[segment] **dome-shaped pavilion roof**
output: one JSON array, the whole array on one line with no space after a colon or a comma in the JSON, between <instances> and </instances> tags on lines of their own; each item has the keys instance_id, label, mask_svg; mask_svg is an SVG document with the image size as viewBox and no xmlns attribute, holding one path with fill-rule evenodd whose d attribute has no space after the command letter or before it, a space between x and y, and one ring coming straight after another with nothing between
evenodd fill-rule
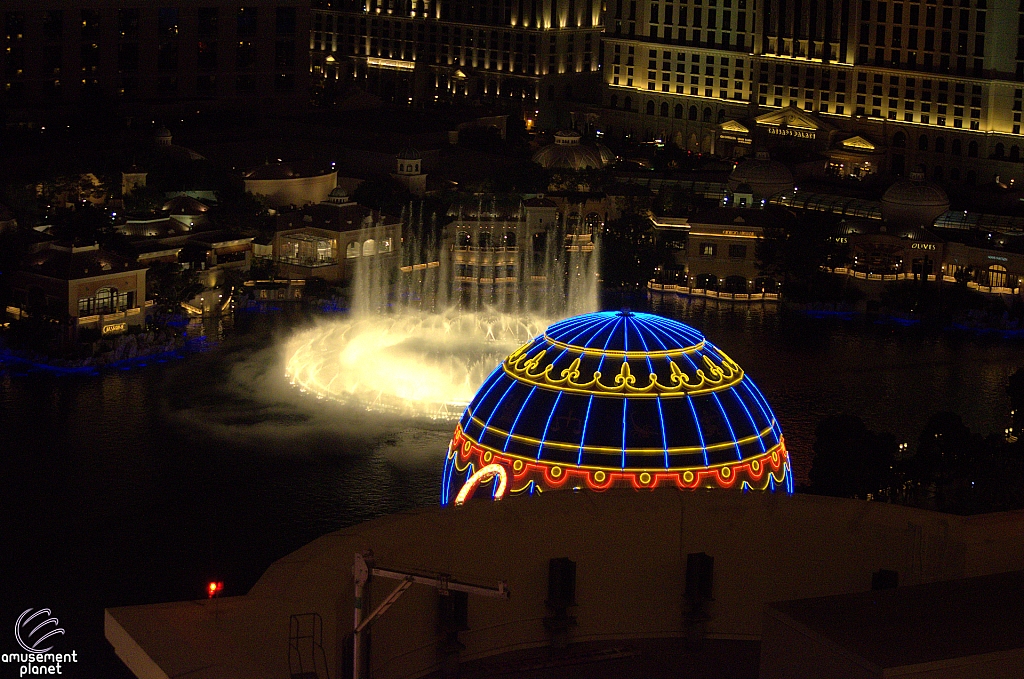
<instances>
[{"instance_id":1,"label":"dome-shaped pavilion roof","mask_svg":"<svg viewBox=\"0 0 1024 679\"><path fill-rule=\"evenodd\" d=\"M748 184L756 199L766 199L782 191L792 190L794 186L792 173L783 163L772 160L764 153L759 153L757 158L745 160L733 169L729 176L728 183L729 189L735 191L740 184Z\"/></svg>"},{"instance_id":2,"label":"dome-shaped pavilion roof","mask_svg":"<svg viewBox=\"0 0 1024 679\"><path fill-rule=\"evenodd\" d=\"M412 147L408 147L399 151L396 157L397 160L421 160L422 158L420 151Z\"/></svg>"},{"instance_id":3,"label":"dome-shaped pavilion roof","mask_svg":"<svg viewBox=\"0 0 1024 679\"><path fill-rule=\"evenodd\" d=\"M485 381L461 418L450 446L442 488L442 505L457 499L461 489L501 476L509 493L568 487L601 490L614 486L649 488L666 485L682 488L727 487L775 490L778 484L791 492L791 473L781 429L767 401L742 368L691 326L655 315L625 311L593 313L562 320L511 354ZM484 469L491 469L491 477L480 478Z\"/></svg>"},{"instance_id":4,"label":"dome-shaped pavilion roof","mask_svg":"<svg viewBox=\"0 0 1024 679\"><path fill-rule=\"evenodd\" d=\"M881 199L882 216L884 221L917 225L930 225L940 215L949 210L949 199L944 190L936 184L925 180L923 168L919 166L913 170L908 178L897 181L886 190Z\"/></svg>"},{"instance_id":5,"label":"dome-shaped pavilion roof","mask_svg":"<svg viewBox=\"0 0 1024 679\"><path fill-rule=\"evenodd\" d=\"M594 145L605 167L613 164L617 161L617 155L608 147L599 143Z\"/></svg>"},{"instance_id":6,"label":"dome-shaped pavilion roof","mask_svg":"<svg viewBox=\"0 0 1024 679\"><path fill-rule=\"evenodd\" d=\"M578 132L570 130L556 132L554 136L554 143L544 146L533 155L532 160L547 169L556 168L577 170L592 169L601 169L607 165L606 156L597 145L581 142L581 136ZM607 153L614 159L614 155L606 149Z\"/></svg>"}]
</instances>

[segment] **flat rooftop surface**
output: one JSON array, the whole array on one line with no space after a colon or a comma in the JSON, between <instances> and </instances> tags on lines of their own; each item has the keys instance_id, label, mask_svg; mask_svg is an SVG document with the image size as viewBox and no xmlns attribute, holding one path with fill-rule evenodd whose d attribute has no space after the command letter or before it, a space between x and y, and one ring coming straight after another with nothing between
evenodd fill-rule
<instances>
[{"instance_id":1,"label":"flat rooftop surface","mask_svg":"<svg viewBox=\"0 0 1024 679\"><path fill-rule=\"evenodd\" d=\"M769 606L840 646L884 669L1024 648L1024 570L1005 573L884 590L773 603Z\"/></svg>"}]
</instances>

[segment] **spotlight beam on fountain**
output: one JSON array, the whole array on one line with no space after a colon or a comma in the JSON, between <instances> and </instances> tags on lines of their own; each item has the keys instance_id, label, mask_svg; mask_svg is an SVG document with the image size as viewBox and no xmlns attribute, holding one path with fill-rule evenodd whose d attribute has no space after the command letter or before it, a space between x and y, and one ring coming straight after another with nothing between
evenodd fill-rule
<instances>
[{"instance_id":1,"label":"spotlight beam on fountain","mask_svg":"<svg viewBox=\"0 0 1024 679\"><path fill-rule=\"evenodd\" d=\"M540 230L530 226L521 207L511 212L481 198L475 210L460 209L440 240L411 206L405 216L401 257L378 254L358 257L352 287L350 315L296 333L286 343L286 376L294 386L316 398L334 400L363 409L391 413L402 417L456 420L495 365L516 348L534 338L557 317L596 310L598 253L594 236L580 224L570 225L569 233L560 221ZM498 285L495 274L479 275L480 271L498 272L499 266L515 272ZM383 229L371 236L377 244L384 238ZM469 234L470 246L457 242ZM526 244L522 249L508 243Z\"/></svg>"}]
</instances>

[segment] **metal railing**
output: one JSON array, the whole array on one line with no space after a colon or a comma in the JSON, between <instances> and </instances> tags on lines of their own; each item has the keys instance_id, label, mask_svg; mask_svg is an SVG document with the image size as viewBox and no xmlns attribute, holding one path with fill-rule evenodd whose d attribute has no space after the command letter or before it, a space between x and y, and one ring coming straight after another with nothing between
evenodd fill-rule
<instances>
[{"instance_id":1,"label":"metal railing","mask_svg":"<svg viewBox=\"0 0 1024 679\"><path fill-rule=\"evenodd\" d=\"M759 292L755 293L734 293L670 284L660 284L652 281L647 284L650 290L666 293L671 293L689 296L745 302L768 301L778 301L780 297L778 293Z\"/></svg>"}]
</instances>

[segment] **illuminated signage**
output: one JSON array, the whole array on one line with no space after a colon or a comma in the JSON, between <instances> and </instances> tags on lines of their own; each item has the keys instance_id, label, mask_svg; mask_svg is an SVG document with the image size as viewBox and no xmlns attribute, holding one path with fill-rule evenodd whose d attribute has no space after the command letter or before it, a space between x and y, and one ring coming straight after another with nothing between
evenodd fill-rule
<instances>
[{"instance_id":1,"label":"illuminated signage","mask_svg":"<svg viewBox=\"0 0 1024 679\"><path fill-rule=\"evenodd\" d=\"M793 137L801 139L816 139L815 131L811 130L803 130L790 128L776 127L768 127L768 133L772 135Z\"/></svg>"},{"instance_id":2,"label":"illuminated signage","mask_svg":"<svg viewBox=\"0 0 1024 679\"><path fill-rule=\"evenodd\" d=\"M1005 262L1009 261L1008 260L1008 258L1000 256L990 255L986 257L991 260L995 260Z\"/></svg>"},{"instance_id":3,"label":"illuminated signage","mask_svg":"<svg viewBox=\"0 0 1024 679\"><path fill-rule=\"evenodd\" d=\"M912 249L923 250L936 250L936 244L914 243L911 246Z\"/></svg>"},{"instance_id":4,"label":"illuminated signage","mask_svg":"<svg viewBox=\"0 0 1024 679\"><path fill-rule=\"evenodd\" d=\"M127 325L125 322L115 323L102 326L102 335L107 335L119 333L126 331Z\"/></svg>"}]
</instances>

